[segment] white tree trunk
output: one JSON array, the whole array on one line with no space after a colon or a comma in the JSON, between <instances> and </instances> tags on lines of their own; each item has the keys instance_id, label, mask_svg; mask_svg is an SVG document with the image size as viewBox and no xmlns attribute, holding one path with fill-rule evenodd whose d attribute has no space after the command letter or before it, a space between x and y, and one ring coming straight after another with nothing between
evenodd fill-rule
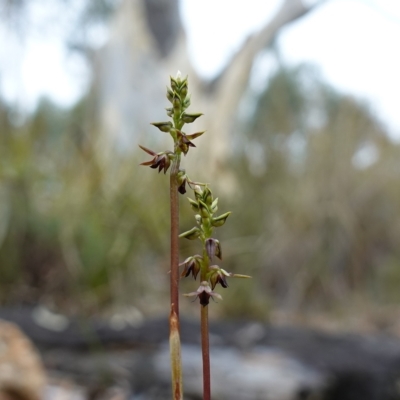
<instances>
[{"instance_id":1,"label":"white tree trunk","mask_svg":"<svg viewBox=\"0 0 400 400\"><path fill-rule=\"evenodd\" d=\"M286 0L274 17L259 33L249 38L221 75L211 87L199 78L189 59L185 31L180 27L178 37L173 48L166 57L162 57L157 48L156 40L150 29L143 0L125 0L116 14L111 30L111 39L97 57L95 68L94 90L97 95L97 108L102 133L103 149L113 152L115 148L134 149L139 142L158 151L165 150L167 141L163 142L158 131L149 125L149 122L167 120L164 110L169 104L165 97L165 88L169 81L169 75L175 75L179 69L184 76L189 74L189 91L192 95L192 112L203 112L205 116L186 128L191 131L207 129L207 134L195 141L201 150L191 150L190 162L195 163L198 156L204 160L204 152L208 152L206 167L208 172L219 173L229 155L230 147L229 136L237 122L237 113L240 101L248 85L254 59L259 52L268 46L283 27L307 13L322 1L317 2L312 6L305 6L301 0Z\"/></svg>"}]
</instances>

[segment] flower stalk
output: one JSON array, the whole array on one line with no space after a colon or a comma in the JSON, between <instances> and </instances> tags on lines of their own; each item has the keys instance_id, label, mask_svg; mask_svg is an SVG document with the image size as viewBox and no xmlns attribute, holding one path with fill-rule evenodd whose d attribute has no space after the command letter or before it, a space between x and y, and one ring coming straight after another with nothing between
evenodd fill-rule
<instances>
[{"instance_id":1,"label":"flower stalk","mask_svg":"<svg viewBox=\"0 0 400 400\"><path fill-rule=\"evenodd\" d=\"M211 400L211 378L210 361L209 338L208 315L208 306L200 306L201 314L201 340L202 352L203 374L203 400Z\"/></svg>"},{"instance_id":2,"label":"flower stalk","mask_svg":"<svg viewBox=\"0 0 400 400\"><path fill-rule=\"evenodd\" d=\"M167 88L167 98L173 106L167 109L167 114L173 121L151 123L162 132L171 134L174 144L173 151L169 150L158 153L143 146L138 146L154 158L141 164L165 173L170 168L170 248L170 351L173 400L183 400L183 393L180 335L179 312L179 283L180 279L179 266L179 193L186 193L186 183L191 184L184 171L180 169L181 154L187 155L190 147L195 147L192 141L205 132L200 132L188 135L182 131L183 124L193 122L202 114L187 114L186 110L190 104L190 99L187 95L187 79L181 79L180 73L174 78L170 77L171 88Z\"/></svg>"},{"instance_id":3,"label":"flower stalk","mask_svg":"<svg viewBox=\"0 0 400 400\"><path fill-rule=\"evenodd\" d=\"M223 226L230 214L230 211L216 217L215 214L218 209L218 198L214 199L211 191L208 185L204 185L204 190L198 184L193 187L195 199L188 198L190 204L192 209L195 213L195 218L197 226L188 231L181 234L180 237L192 240L199 239L202 244L202 256L196 255L188 258L180 265L184 267L181 277L188 277L191 273L195 280L199 272L201 282L199 288L194 292L186 294L186 296L198 298L200 304L201 326L202 359L203 363L203 400L211 400L211 377L210 364L208 308L210 299L214 299L222 300L222 296L214 291L214 289L218 283L224 288L228 288L227 277L233 277L250 278L249 276L230 273L221 268L217 265L211 265L216 258L222 260L222 251L220 241L212 237L214 229Z\"/></svg>"},{"instance_id":4,"label":"flower stalk","mask_svg":"<svg viewBox=\"0 0 400 400\"><path fill-rule=\"evenodd\" d=\"M170 134L174 144L173 151L168 150L158 153L143 146L138 146L153 158L140 164L165 173L170 167L170 214L171 218L170 285L170 348L172 387L173 400L183 400L183 393L179 313L179 278L192 275L195 280L200 273L200 285L197 290L184 296L199 298L201 314L201 335L203 370L203 400L211 400L209 335L208 318L208 307L210 298L214 300L222 300L222 296L213 290L218 283L224 288L228 288L227 277L249 278L249 276L229 273L217 265L212 265L215 258L222 259L222 251L220 241L212 237L214 229L223 226L231 212L215 216L218 209L218 198L214 199L211 191L207 184L192 181L184 170L180 168L181 155L186 156L191 147L196 147L192 141L202 135L204 131L188 134L182 131L183 125L192 123L203 114L190 114L185 111L190 105L187 78L182 79L179 71L175 78L171 77L166 97L172 106L165 110L172 121L151 123L162 132ZM179 235L179 194L186 194L186 185L193 190L194 199L188 198L191 207L195 214L196 226L189 230ZM185 238L189 240L200 240L202 244L202 256L196 255L187 258L183 263L179 264L179 238ZM178 271L183 265L183 272Z\"/></svg>"},{"instance_id":5,"label":"flower stalk","mask_svg":"<svg viewBox=\"0 0 400 400\"><path fill-rule=\"evenodd\" d=\"M179 330L179 253L179 217L178 178L177 179L180 161L180 156L177 156L173 162L170 174L170 215L171 219L170 224L171 233L170 242L170 257L171 255L170 264L170 292L171 312L174 312L177 318L178 324L178 332Z\"/></svg>"},{"instance_id":6,"label":"flower stalk","mask_svg":"<svg viewBox=\"0 0 400 400\"><path fill-rule=\"evenodd\" d=\"M170 227L171 231L170 236L170 301L171 306L170 323L170 348L171 370L173 400L183 400L183 383L182 372L181 351L180 336L179 313L179 233L179 209L178 186L178 175L180 160L180 156L177 155L172 164L170 175L170 214L171 218Z\"/></svg>"}]
</instances>

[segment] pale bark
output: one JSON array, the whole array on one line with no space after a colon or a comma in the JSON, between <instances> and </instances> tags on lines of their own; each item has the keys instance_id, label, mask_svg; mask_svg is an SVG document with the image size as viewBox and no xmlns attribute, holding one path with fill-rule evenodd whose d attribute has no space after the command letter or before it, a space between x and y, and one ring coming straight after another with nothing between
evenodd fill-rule
<instances>
[{"instance_id":1,"label":"pale bark","mask_svg":"<svg viewBox=\"0 0 400 400\"><path fill-rule=\"evenodd\" d=\"M194 150L190 156L190 163L197 163L199 159L204 159L204 153L207 152L207 172L217 174L222 170L230 152L229 136L237 122L237 115L239 104L248 86L254 60L257 55L271 44L275 37L284 27L303 16L325 1L319 1L306 7L301 0L286 0L272 19L256 34L249 38L213 84L203 81L196 72L189 59L185 33L179 20L172 21L168 4L173 9L176 5L176 0L164 0L162 3L170 22L178 25L172 32L173 38L165 41L163 51L160 42L160 30L155 36L154 31L155 23L151 24L152 10L158 3L151 0L128 0L123 2L114 20L110 41L97 57L94 88L97 92L100 127L103 132L104 148L108 152L116 146L122 148L135 148L138 141L148 144L156 140L158 146L164 146L159 137L159 133L149 127L149 122L168 119L163 110L169 105L165 97L165 87L168 82L168 76L173 75L179 70L185 75L189 75L189 91L192 95L192 112L202 112L206 114L189 129L206 129L207 133L195 143L201 150ZM159 20L161 12L152 11ZM171 29L165 33L171 36ZM162 147L153 150L161 151Z\"/></svg>"}]
</instances>

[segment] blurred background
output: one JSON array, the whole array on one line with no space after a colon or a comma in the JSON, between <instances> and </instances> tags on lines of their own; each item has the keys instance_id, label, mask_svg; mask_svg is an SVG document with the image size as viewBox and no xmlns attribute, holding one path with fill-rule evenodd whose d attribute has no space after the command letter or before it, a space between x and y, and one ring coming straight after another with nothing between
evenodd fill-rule
<instances>
[{"instance_id":1,"label":"blurred background","mask_svg":"<svg viewBox=\"0 0 400 400\"><path fill-rule=\"evenodd\" d=\"M168 138L148 123L165 119L165 87L178 70L188 77L192 103L190 111L206 114L187 131L208 130L182 163L191 179L209 182L222 212L233 211L226 225L216 232L225 256L220 266L228 271L252 275L253 280L231 280L229 289L218 289L225 299L212 307L213 316L277 321L326 314L329 320L345 320L349 316L368 319L383 310L400 311L400 114L398 110L400 11L398 2L377 0L275 1L103 0L1 0L0 9L0 305L5 306L42 304L54 311L70 314L144 316L164 315L168 310L169 229L168 178L138 164L149 159L138 147L139 143L158 152L171 148ZM184 195L181 199L181 229L190 229L195 221ZM199 252L199 242L182 242L181 259ZM182 298L182 312L190 316L195 305ZM181 292L195 291L196 282L183 280Z\"/></svg>"}]
</instances>

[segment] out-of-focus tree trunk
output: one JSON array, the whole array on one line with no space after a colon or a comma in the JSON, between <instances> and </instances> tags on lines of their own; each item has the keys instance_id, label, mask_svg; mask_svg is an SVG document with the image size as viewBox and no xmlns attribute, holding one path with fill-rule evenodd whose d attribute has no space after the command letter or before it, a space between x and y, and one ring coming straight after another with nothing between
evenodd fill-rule
<instances>
[{"instance_id":1,"label":"out-of-focus tree trunk","mask_svg":"<svg viewBox=\"0 0 400 400\"><path fill-rule=\"evenodd\" d=\"M267 47L283 27L306 14L323 1L319 1L307 6L300 0L285 0L277 13L261 31L248 39L223 72L212 82L205 82L198 76L189 59L185 33L179 17L178 0L126 0L121 5L112 24L110 41L98 55L96 62L94 88L96 95L104 148L112 153L116 147L132 149L139 141L158 151L164 150L160 141L159 131L153 137L149 122L157 120L165 120L166 116L163 110L169 104L165 98L165 86L168 82L168 75L174 75L179 69L184 75L189 74L189 90L192 95L192 112L201 111L206 115L198 121L193 129L208 129L207 137L202 137L196 142L203 151L209 151L207 166L214 173L221 172L230 151L229 136L237 121L237 112L241 98L248 85L254 59L260 51ZM196 156L190 155L192 162L196 162Z\"/></svg>"}]
</instances>

